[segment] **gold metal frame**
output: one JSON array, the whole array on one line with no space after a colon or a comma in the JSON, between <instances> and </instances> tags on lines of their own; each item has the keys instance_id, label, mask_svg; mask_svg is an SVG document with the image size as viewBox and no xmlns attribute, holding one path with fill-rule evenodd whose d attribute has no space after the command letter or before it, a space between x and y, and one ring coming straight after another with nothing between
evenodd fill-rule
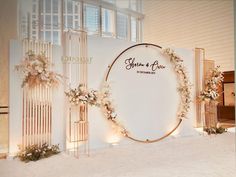
<instances>
[{"instance_id":1,"label":"gold metal frame","mask_svg":"<svg viewBox=\"0 0 236 177\"><path fill-rule=\"evenodd\" d=\"M82 144L84 148L84 154L87 154L89 157L89 133L88 110L88 104L79 104L73 111L72 109L72 105L66 108L68 115L67 121L68 121L66 129L66 140L68 143L72 143L73 148L74 152L74 156L78 158L80 154L79 150L80 150ZM80 59L87 59L87 34L85 30L74 31L70 30L70 31L64 33L63 41L63 45L68 46L68 50L65 46L62 54L65 56L74 56L71 50L72 39L76 45L76 49L74 49L79 51L76 57ZM82 62L81 64L79 60L75 62L64 62L64 73L68 79L65 79L65 90L71 84L72 66L76 66L76 78L75 82L83 85L86 90L87 88L87 62ZM78 113L73 116L72 111Z\"/></svg>"},{"instance_id":2,"label":"gold metal frame","mask_svg":"<svg viewBox=\"0 0 236 177\"><path fill-rule=\"evenodd\" d=\"M204 116L202 114L203 109L202 108L202 104L199 100L198 95L199 97L200 92L204 86L204 76L201 77L201 61L200 58L203 57L203 61L206 59L205 58L206 53L204 48L195 48L194 53L195 51L195 80L196 92L195 90L196 95L195 99L196 107L196 115L195 126L198 127L202 127L204 124ZM202 67L204 67L204 61L203 63L203 65Z\"/></svg>"}]
</instances>

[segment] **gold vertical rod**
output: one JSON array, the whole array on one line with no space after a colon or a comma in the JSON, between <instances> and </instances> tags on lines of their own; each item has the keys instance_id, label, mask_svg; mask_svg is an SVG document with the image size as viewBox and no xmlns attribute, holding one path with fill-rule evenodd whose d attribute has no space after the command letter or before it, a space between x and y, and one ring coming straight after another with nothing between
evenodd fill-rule
<instances>
[{"instance_id":1,"label":"gold vertical rod","mask_svg":"<svg viewBox=\"0 0 236 177\"><path fill-rule=\"evenodd\" d=\"M41 107L42 105L41 110L41 136L40 134L41 138L41 146L44 142L43 136L44 126L44 87L45 86L41 85L41 99L42 97L41 102Z\"/></svg>"},{"instance_id":2,"label":"gold vertical rod","mask_svg":"<svg viewBox=\"0 0 236 177\"><path fill-rule=\"evenodd\" d=\"M25 112L24 111L25 107L24 103L25 99L24 96L25 98L24 87L23 90L23 105L22 118L22 148L26 147L25 146L24 139L25 134L24 136L24 131L25 127L24 124L25 116Z\"/></svg>"},{"instance_id":3,"label":"gold vertical rod","mask_svg":"<svg viewBox=\"0 0 236 177\"><path fill-rule=\"evenodd\" d=\"M48 106L50 103L50 107L52 108L52 88L48 88L48 95L49 93L47 100L48 98ZM51 62L53 61L53 57L52 59L53 54L52 51L53 53L52 49L52 45L53 44L49 43L49 56L48 56ZM50 122L52 122L52 111L51 113L52 109L51 110L50 108L50 113L48 118L48 122L52 123ZM48 140L48 141L51 145L51 133L50 136ZM51 124L49 125L51 126Z\"/></svg>"},{"instance_id":4,"label":"gold vertical rod","mask_svg":"<svg viewBox=\"0 0 236 177\"><path fill-rule=\"evenodd\" d=\"M23 117L24 121L23 119L23 125L22 130L23 128L22 133L23 131L23 138L22 136L23 142L23 150L25 148L26 142L26 127L27 113L27 107L25 106L27 106L26 102L27 104L26 100L27 102L26 98L25 87L23 89L23 99L24 99L23 103L24 107L23 110L24 116Z\"/></svg>"},{"instance_id":5,"label":"gold vertical rod","mask_svg":"<svg viewBox=\"0 0 236 177\"><path fill-rule=\"evenodd\" d=\"M39 95L37 94L39 94L38 90L38 86L36 86L36 109L35 107L36 111L35 116L36 116L35 123L36 126L35 131L35 135L36 143L39 144L38 139L38 111L39 99Z\"/></svg>"},{"instance_id":6,"label":"gold vertical rod","mask_svg":"<svg viewBox=\"0 0 236 177\"><path fill-rule=\"evenodd\" d=\"M45 86L42 86L42 132L41 136L42 140L42 144L46 143L45 142L44 138L44 134L45 120Z\"/></svg>"},{"instance_id":7,"label":"gold vertical rod","mask_svg":"<svg viewBox=\"0 0 236 177\"><path fill-rule=\"evenodd\" d=\"M35 143L34 139L35 141L34 133L34 124L35 124L34 120L35 116L35 111L34 113L35 109L35 97L34 99L35 93L35 88L33 88L32 93L32 144L36 144Z\"/></svg>"},{"instance_id":8,"label":"gold vertical rod","mask_svg":"<svg viewBox=\"0 0 236 177\"><path fill-rule=\"evenodd\" d=\"M25 113L25 117L24 115L25 120L24 121L24 149L27 145L27 124L28 110L28 99L27 101L28 97L28 95L27 94L28 92L25 86L24 89L23 87L25 94L25 98L24 96L25 102L24 100L25 104L25 110L24 108Z\"/></svg>"},{"instance_id":9,"label":"gold vertical rod","mask_svg":"<svg viewBox=\"0 0 236 177\"><path fill-rule=\"evenodd\" d=\"M196 79L195 83L196 87L196 125L197 127L201 127L204 126L204 116L202 114L203 106L201 102L199 101L198 97L200 93L202 87L203 89L204 85L204 80L205 79L201 78L201 59L205 60L205 49L203 48L195 48L195 71ZM202 83L201 81L202 79Z\"/></svg>"},{"instance_id":10,"label":"gold vertical rod","mask_svg":"<svg viewBox=\"0 0 236 177\"><path fill-rule=\"evenodd\" d=\"M44 44L44 48L45 56L48 57L48 53L47 44L47 43Z\"/></svg>"},{"instance_id":11,"label":"gold vertical rod","mask_svg":"<svg viewBox=\"0 0 236 177\"><path fill-rule=\"evenodd\" d=\"M71 110L72 112L71 107L70 105L69 112L69 125L68 123L69 127L69 139L71 143Z\"/></svg>"},{"instance_id":12,"label":"gold vertical rod","mask_svg":"<svg viewBox=\"0 0 236 177\"><path fill-rule=\"evenodd\" d=\"M48 110L49 112L48 107L48 92L49 88L47 86L45 90L46 92L45 107L45 140L48 144L49 142L48 141L48 137L47 132L48 132L47 128L48 122Z\"/></svg>"},{"instance_id":13,"label":"gold vertical rod","mask_svg":"<svg viewBox=\"0 0 236 177\"><path fill-rule=\"evenodd\" d=\"M48 102L49 104L48 99L48 92L49 88L47 86L45 90L46 92L45 107L45 142L49 143L48 138L48 128L47 130L48 124L48 110L49 112L48 107Z\"/></svg>"},{"instance_id":14,"label":"gold vertical rod","mask_svg":"<svg viewBox=\"0 0 236 177\"><path fill-rule=\"evenodd\" d=\"M77 139L76 143L77 149L76 147L77 154L77 158L79 158L79 138L78 140L79 132L79 124L78 126L79 122L77 122L76 125L76 134L77 136L76 141Z\"/></svg>"},{"instance_id":15,"label":"gold vertical rod","mask_svg":"<svg viewBox=\"0 0 236 177\"><path fill-rule=\"evenodd\" d=\"M38 140L37 127L37 122L38 114L37 110L39 109L37 109L38 105L38 87L37 85L34 89L34 132L33 136L34 144L38 144ZM34 39L33 43L34 41L34 53L37 55L41 54L39 52L39 42L36 42Z\"/></svg>"},{"instance_id":16,"label":"gold vertical rod","mask_svg":"<svg viewBox=\"0 0 236 177\"><path fill-rule=\"evenodd\" d=\"M38 89L39 93L39 110L38 115L39 113L38 120L38 141L39 143L37 144L41 145L41 108L42 110L41 105L41 100L42 102L41 93L41 85L39 85L38 87L39 91Z\"/></svg>"},{"instance_id":17,"label":"gold vertical rod","mask_svg":"<svg viewBox=\"0 0 236 177\"><path fill-rule=\"evenodd\" d=\"M49 125L50 129L50 138L49 142L51 145L52 138L51 140L52 136L52 90L50 90L50 125L49 123L50 127Z\"/></svg>"},{"instance_id":18,"label":"gold vertical rod","mask_svg":"<svg viewBox=\"0 0 236 177\"><path fill-rule=\"evenodd\" d=\"M36 131L37 137L37 143L39 146L39 122L40 112L39 114L40 110L40 95L38 94L40 94L39 90L39 86L37 86L37 133Z\"/></svg>"},{"instance_id":19,"label":"gold vertical rod","mask_svg":"<svg viewBox=\"0 0 236 177\"><path fill-rule=\"evenodd\" d=\"M44 142L47 142L48 144L47 138L47 134L46 130L47 124L47 89L48 89L46 86L44 90L45 94L45 104L44 102L45 108L44 123Z\"/></svg>"},{"instance_id":20,"label":"gold vertical rod","mask_svg":"<svg viewBox=\"0 0 236 177\"><path fill-rule=\"evenodd\" d=\"M43 99L42 90L42 86L40 83L40 144L41 146L43 142L42 138L42 134L43 130L42 132L43 124Z\"/></svg>"},{"instance_id":21,"label":"gold vertical rod","mask_svg":"<svg viewBox=\"0 0 236 177\"><path fill-rule=\"evenodd\" d=\"M42 48L41 49L46 57L45 46L46 45L42 43L41 46Z\"/></svg>"},{"instance_id":22,"label":"gold vertical rod","mask_svg":"<svg viewBox=\"0 0 236 177\"><path fill-rule=\"evenodd\" d=\"M32 135L33 123L33 98L32 100L33 94L33 88L31 88L30 91L30 120L29 118L30 124L30 145L34 144L33 143ZM34 51L34 44L32 40L30 40L30 50Z\"/></svg>"},{"instance_id":23,"label":"gold vertical rod","mask_svg":"<svg viewBox=\"0 0 236 177\"><path fill-rule=\"evenodd\" d=\"M47 89L47 127L46 125L47 129L46 131L47 135L47 141L49 144L50 137L49 139L50 134L49 133L49 129L50 115L49 113L50 109L49 110L50 102L49 95L50 89Z\"/></svg>"},{"instance_id":24,"label":"gold vertical rod","mask_svg":"<svg viewBox=\"0 0 236 177\"><path fill-rule=\"evenodd\" d=\"M73 123L74 127L73 125L74 129L74 132L73 130L74 134L74 138L72 139L74 139L73 143L74 147L74 157L75 155L75 145L76 141L74 140L76 140L75 135L76 137L75 132L75 123Z\"/></svg>"},{"instance_id":25,"label":"gold vertical rod","mask_svg":"<svg viewBox=\"0 0 236 177\"><path fill-rule=\"evenodd\" d=\"M44 86L40 85L40 93L41 97L40 102L41 106L40 121L40 127L41 125L40 130L40 144L42 145L44 143L43 140L43 118L44 114L42 113L44 113L44 109L43 96L43 87Z\"/></svg>"},{"instance_id":26,"label":"gold vertical rod","mask_svg":"<svg viewBox=\"0 0 236 177\"><path fill-rule=\"evenodd\" d=\"M28 89L27 86L24 87L25 91L25 111L24 109L25 113L24 128L24 133L25 131L24 136L24 146L25 148L28 144L28 123L29 111L28 113L29 107L28 93Z\"/></svg>"},{"instance_id":27,"label":"gold vertical rod","mask_svg":"<svg viewBox=\"0 0 236 177\"><path fill-rule=\"evenodd\" d=\"M51 121L50 112L50 103L51 105L50 98L50 90L48 90L48 126L47 124L48 128L47 127L48 131L48 141L50 144L50 119Z\"/></svg>"},{"instance_id":28,"label":"gold vertical rod","mask_svg":"<svg viewBox=\"0 0 236 177\"><path fill-rule=\"evenodd\" d=\"M47 100L46 95L46 89L47 89L45 85L43 90L44 96L44 104L43 102L44 106L44 110L43 123L43 143L46 143L46 135L45 137L46 133L46 105L47 107L46 102L46 98Z\"/></svg>"},{"instance_id":29,"label":"gold vertical rod","mask_svg":"<svg viewBox=\"0 0 236 177\"><path fill-rule=\"evenodd\" d=\"M29 93L30 97L30 108L29 106L30 110L29 123L29 145L33 144L32 143L31 139L32 141L31 137L32 138L31 134L32 136L32 91L30 88L30 95Z\"/></svg>"},{"instance_id":30,"label":"gold vertical rod","mask_svg":"<svg viewBox=\"0 0 236 177\"><path fill-rule=\"evenodd\" d=\"M52 63L53 59L53 50L51 42L50 44L50 60ZM52 98L53 91L51 87L49 90L49 93L51 93L50 96L50 105L52 109L52 105L53 107L52 103L53 99L52 101L53 96ZM51 112L50 117L49 116L50 119L51 124L52 122L52 112ZM50 133L50 138L49 142L51 145L51 135ZM51 111L52 111L53 110L49 110Z\"/></svg>"},{"instance_id":31,"label":"gold vertical rod","mask_svg":"<svg viewBox=\"0 0 236 177\"><path fill-rule=\"evenodd\" d=\"M28 111L27 126L27 146L30 145L30 90L28 87ZM27 51L31 50L30 49L30 41L28 38L27 47Z\"/></svg>"}]
</instances>

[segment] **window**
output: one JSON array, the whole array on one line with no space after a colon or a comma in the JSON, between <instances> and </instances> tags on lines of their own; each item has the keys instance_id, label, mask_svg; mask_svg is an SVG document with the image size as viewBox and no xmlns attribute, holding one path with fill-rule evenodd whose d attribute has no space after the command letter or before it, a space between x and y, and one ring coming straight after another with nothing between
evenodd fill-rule
<instances>
[{"instance_id":1,"label":"window","mask_svg":"<svg viewBox=\"0 0 236 177\"><path fill-rule=\"evenodd\" d=\"M114 35L114 11L102 8L102 36L107 37L113 37Z\"/></svg>"},{"instance_id":2,"label":"window","mask_svg":"<svg viewBox=\"0 0 236 177\"><path fill-rule=\"evenodd\" d=\"M59 32L55 31L53 33L53 42L54 44L58 44L59 42Z\"/></svg>"},{"instance_id":3,"label":"window","mask_svg":"<svg viewBox=\"0 0 236 177\"><path fill-rule=\"evenodd\" d=\"M127 39L128 27L128 16L124 14L121 13L117 13L117 38L122 39Z\"/></svg>"},{"instance_id":4,"label":"window","mask_svg":"<svg viewBox=\"0 0 236 177\"><path fill-rule=\"evenodd\" d=\"M79 11L80 7L80 3L75 1L69 0L64 0L64 7L63 11L64 21L64 28L65 30L72 29L76 30L80 29L80 15Z\"/></svg>"},{"instance_id":5,"label":"window","mask_svg":"<svg viewBox=\"0 0 236 177\"><path fill-rule=\"evenodd\" d=\"M137 22L136 18L132 17L131 18L131 41L136 42L137 40Z\"/></svg>"},{"instance_id":6,"label":"window","mask_svg":"<svg viewBox=\"0 0 236 177\"><path fill-rule=\"evenodd\" d=\"M28 17L27 21L30 22L30 26L29 27L31 28L27 29L31 31L30 36L30 37L34 39L38 39L38 31L39 33L38 27L38 23L39 25L38 20L38 0L34 0L32 3L32 8L31 17L28 13Z\"/></svg>"},{"instance_id":7,"label":"window","mask_svg":"<svg viewBox=\"0 0 236 177\"><path fill-rule=\"evenodd\" d=\"M59 11L59 1L57 0L53 0L53 13L58 13Z\"/></svg>"},{"instance_id":8,"label":"window","mask_svg":"<svg viewBox=\"0 0 236 177\"><path fill-rule=\"evenodd\" d=\"M58 0L40 0L40 6L39 4L40 12L40 23L41 21L40 28L40 39L45 41L52 42L55 44L60 44L60 21L60 4Z\"/></svg>"},{"instance_id":9,"label":"window","mask_svg":"<svg viewBox=\"0 0 236 177\"><path fill-rule=\"evenodd\" d=\"M57 15L53 15L53 29L58 29L59 27L59 17Z\"/></svg>"},{"instance_id":10,"label":"window","mask_svg":"<svg viewBox=\"0 0 236 177\"><path fill-rule=\"evenodd\" d=\"M130 0L130 5L129 6L131 7L128 7L132 10L137 11L138 10L137 6L138 8L138 4L137 0Z\"/></svg>"},{"instance_id":11,"label":"window","mask_svg":"<svg viewBox=\"0 0 236 177\"><path fill-rule=\"evenodd\" d=\"M102 0L102 1L110 3L115 4L115 0Z\"/></svg>"},{"instance_id":12,"label":"window","mask_svg":"<svg viewBox=\"0 0 236 177\"><path fill-rule=\"evenodd\" d=\"M61 40L61 33L65 30L75 30L84 29L88 31L88 35L95 35L103 37L114 37L121 39L137 42L141 40L141 30L143 15L140 13L141 9L141 0L98 0L94 1L86 0L30 0L28 1L20 1L20 33L22 38L29 38L38 39L51 42L55 44L60 44ZM32 5L28 7L29 1L31 1Z\"/></svg>"},{"instance_id":13,"label":"window","mask_svg":"<svg viewBox=\"0 0 236 177\"><path fill-rule=\"evenodd\" d=\"M84 7L84 26L85 28L88 32L88 34L98 34L99 32L99 8L96 6L91 5L87 4L85 4Z\"/></svg>"}]
</instances>

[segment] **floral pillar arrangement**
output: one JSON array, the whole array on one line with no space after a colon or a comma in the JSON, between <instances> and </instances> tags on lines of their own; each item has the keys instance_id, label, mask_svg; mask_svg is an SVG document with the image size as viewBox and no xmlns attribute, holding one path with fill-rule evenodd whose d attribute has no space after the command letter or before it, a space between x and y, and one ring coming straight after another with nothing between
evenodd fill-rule
<instances>
[{"instance_id":1,"label":"floral pillar arrangement","mask_svg":"<svg viewBox=\"0 0 236 177\"><path fill-rule=\"evenodd\" d=\"M205 82L205 87L203 91L201 91L200 96L201 101L204 102L205 108L205 115L204 126L204 130L209 134L215 133L223 131L224 132L225 130L219 127L218 128L217 111L217 106L218 102L217 99L219 98L220 94L218 88L224 79L223 74L219 69L219 66L217 66L217 67L211 70L207 79Z\"/></svg>"},{"instance_id":2,"label":"floral pillar arrangement","mask_svg":"<svg viewBox=\"0 0 236 177\"><path fill-rule=\"evenodd\" d=\"M39 149L44 146L45 147L51 147L52 126L52 103L53 87L57 86L61 80L62 76L52 71L52 45L49 43L45 43L31 40L23 40L23 52L25 55L21 63L15 66L15 69L22 74L22 85L23 99L22 116L22 142L20 146L20 159L26 159L22 156L30 149L37 146ZM28 154L29 159L37 159L33 150L32 152Z\"/></svg>"}]
</instances>

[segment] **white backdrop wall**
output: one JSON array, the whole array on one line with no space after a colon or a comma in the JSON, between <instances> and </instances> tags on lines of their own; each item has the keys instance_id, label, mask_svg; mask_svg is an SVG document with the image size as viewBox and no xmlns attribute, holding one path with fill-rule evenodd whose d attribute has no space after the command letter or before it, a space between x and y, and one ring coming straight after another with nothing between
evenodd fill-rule
<instances>
[{"instance_id":1,"label":"white backdrop wall","mask_svg":"<svg viewBox=\"0 0 236 177\"><path fill-rule=\"evenodd\" d=\"M106 38L103 38L88 36L88 57L92 58L91 63L88 64L88 87L94 89L99 89L101 85L108 67L111 63L121 51L134 44L126 41ZM14 66L20 62L21 51L21 45L19 41L11 41L10 46L10 124L10 152L12 153L17 151L17 144L21 144L21 109L22 91L20 87L21 83L20 77L14 70ZM101 148L109 146L108 142L115 142L112 129L107 122L99 108L93 107L89 107L89 115L90 145L91 149ZM62 85L54 90L53 109L52 136L52 143L55 144L59 143L62 149L64 149L66 136L65 132L65 128L66 115L64 113L64 101L65 97ZM126 105L126 102L131 104L133 100L121 99L125 94L124 92L118 92L120 87L121 86L115 84L121 81L124 85L127 81L127 87L130 83L130 80L126 79L124 74L118 75L119 65L116 64L111 81L115 105L117 106L117 110L125 108L124 105L128 107L132 105ZM166 111L171 111L172 108L168 107L157 114L154 112L149 115L148 122L156 121L154 117L158 116L159 125L162 126L162 130L153 129L149 132L147 129L148 134L143 134L141 129L136 131L134 128L138 126L138 122L132 121L132 119L123 119L124 125L128 128L135 131L136 134L144 137L147 135L153 138L160 135L163 130L168 130L170 125L164 124L162 122L162 113ZM195 83L195 65L193 56L194 52L193 50L180 49L176 49L176 51L184 60L184 64L188 69L191 83ZM179 128L175 133L175 135L191 135L195 134L193 127L193 123L195 119L195 106L192 102L189 118L183 122ZM53 61L55 64L55 71L61 73L62 73L63 69L61 60L62 50L61 46L53 46ZM173 103L174 98L167 95L166 102L169 102L173 105L179 104L176 102ZM176 83L176 79L174 74L169 74L173 77L167 78L169 83ZM133 112L124 111L123 115L128 117L134 115ZM160 87L161 83L157 82L152 85L157 88ZM195 97L194 93L195 89L193 86L192 94L193 98ZM143 90L148 91L148 88L143 85ZM124 140L122 143L131 142ZM138 77L136 82L139 82ZM163 119L164 122L168 121ZM141 120L144 117L140 117Z\"/></svg>"}]
</instances>

